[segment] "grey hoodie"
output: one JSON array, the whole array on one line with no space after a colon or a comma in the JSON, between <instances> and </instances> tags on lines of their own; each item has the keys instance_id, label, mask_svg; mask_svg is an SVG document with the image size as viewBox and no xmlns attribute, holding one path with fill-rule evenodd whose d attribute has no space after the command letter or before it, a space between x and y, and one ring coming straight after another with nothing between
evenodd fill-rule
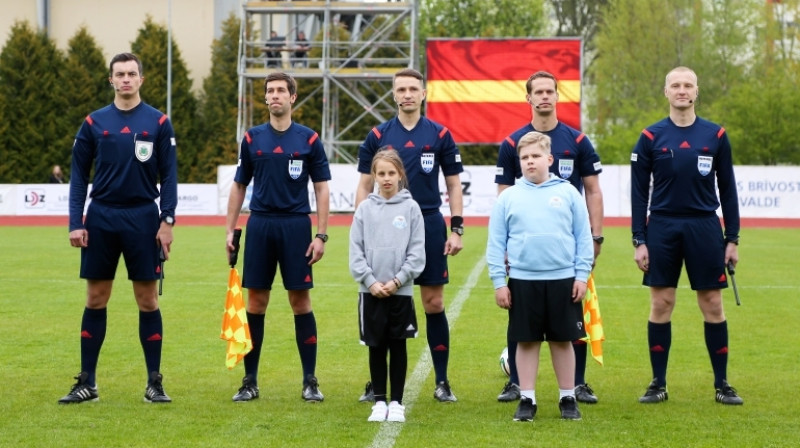
<instances>
[{"instance_id":1,"label":"grey hoodie","mask_svg":"<svg viewBox=\"0 0 800 448\"><path fill-rule=\"evenodd\" d=\"M350 231L349 254L350 275L359 283L359 292L369 292L369 286L376 282L386 283L396 277L402 285L396 294L413 296L413 280L421 274L426 264L424 223L419 205L412 198L408 189L403 189L388 200L375 193L370 194L356 209Z\"/></svg>"}]
</instances>

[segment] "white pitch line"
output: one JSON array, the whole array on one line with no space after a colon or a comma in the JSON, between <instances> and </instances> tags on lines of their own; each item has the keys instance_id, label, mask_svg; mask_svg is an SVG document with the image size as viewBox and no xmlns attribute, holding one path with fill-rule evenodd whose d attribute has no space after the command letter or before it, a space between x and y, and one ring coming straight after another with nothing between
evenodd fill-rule
<instances>
[{"instance_id":1,"label":"white pitch line","mask_svg":"<svg viewBox=\"0 0 800 448\"><path fill-rule=\"evenodd\" d=\"M412 373L406 382L403 402L406 412L410 412L421 390L422 385L429 374L432 366L429 350L425 347L422 352ZM450 329L452 329L459 316L463 304L469 296L486 264L485 257L481 257L474 267L466 281L458 292L454 300L446 309ZM400 433L404 424L389 422L381 423L380 429L372 441L371 448L392 448Z\"/></svg>"}]
</instances>

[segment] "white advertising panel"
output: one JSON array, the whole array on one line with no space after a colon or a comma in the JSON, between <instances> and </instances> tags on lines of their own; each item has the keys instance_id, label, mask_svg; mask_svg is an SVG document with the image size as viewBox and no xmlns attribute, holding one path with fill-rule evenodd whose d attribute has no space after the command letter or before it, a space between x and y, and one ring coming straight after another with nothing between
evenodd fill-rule
<instances>
[{"instance_id":1,"label":"white advertising panel","mask_svg":"<svg viewBox=\"0 0 800 448\"><path fill-rule=\"evenodd\" d=\"M735 170L741 218L771 218L800 219L800 167L736 166ZM69 184L0 184L0 215L68 215ZM227 203L236 167L232 165L218 166L218 181L216 185L206 184L179 184L177 215L226 215ZM461 176L461 183L464 207L463 216L488 216L495 201L497 189L494 179L495 166L471 166L467 165ZM609 165L603 167L600 182L604 198L605 217L630 217L630 168L626 165ZM343 164L331 164L332 180L329 184L331 212L346 213L354 211L355 192L360 176L355 165ZM442 214L449 215L449 198L446 191L444 178L440 175L440 189L442 196ZM313 184L309 181L308 192L312 210L316 209ZM243 208L248 209L253 183L248 188Z\"/></svg>"}]
</instances>

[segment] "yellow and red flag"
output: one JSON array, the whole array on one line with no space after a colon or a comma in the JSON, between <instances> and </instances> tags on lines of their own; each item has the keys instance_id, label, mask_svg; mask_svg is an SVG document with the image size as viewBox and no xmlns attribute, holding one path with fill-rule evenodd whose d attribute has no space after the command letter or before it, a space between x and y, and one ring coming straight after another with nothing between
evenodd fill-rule
<instances>
[{"instance_id":1,"label":"yellow and red flag","mask_svg":"<svg viewBox=\"0 0 800 448\"><path fill-rule=\"evenodd\" d=\"M531 106L527 103L525 83L531 74L541 70L552 73L558 81L559 100L557 106L559 120L576 129L581 130L581 68L582 40L573 38L559 39L429 39L426 44L427 70L427 96L426 117L447 126L457 143L498 144L507 136L531 120Z\"/></svg>"},{"instance_id":2,"label":"yellow and red flag","mask_svg":"<svg viewBox=\"0 0 800 448\"><path fill-rule=\"evenodd\" d=\"M243 298L240 278L238 272L235 268L231 268L230 272L226 299L220 338L224 340L228 341L227 346L226 367L231 370L243 359L245 355L251 351L253 346Z\"/></svg>"},{"instance_id":3,"label":"yellow and red flag","mask_svg":"<svg viewBox=\"0 0 800 448\"><path fill-rule=\"evenodd\" d=\"M598 299L594 282L593 273L591 273L587 282L587 292L583 304L584 320L584 324L587 335L583 340L590 345L592 357L601 365L603 365L603 358L602 343L605 339Z\"/></svg>"}]
</instances>

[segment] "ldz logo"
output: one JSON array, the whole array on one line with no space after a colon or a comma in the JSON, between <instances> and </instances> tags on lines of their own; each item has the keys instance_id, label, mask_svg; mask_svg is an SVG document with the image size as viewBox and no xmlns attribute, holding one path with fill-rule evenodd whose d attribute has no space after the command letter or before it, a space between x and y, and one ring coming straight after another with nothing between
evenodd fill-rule
<instances>
[{"instance_id":1,"label":"ldz logo","mask_svg":"<svg viewBox=\"0 0 800 448\"><path fill-rule=\"evenodd\" d=\"M45 208L45 193L43 189L29 189L25 191L24 200L25 206L26 208L37 209Z\"/></svg>"}]
</instances>

